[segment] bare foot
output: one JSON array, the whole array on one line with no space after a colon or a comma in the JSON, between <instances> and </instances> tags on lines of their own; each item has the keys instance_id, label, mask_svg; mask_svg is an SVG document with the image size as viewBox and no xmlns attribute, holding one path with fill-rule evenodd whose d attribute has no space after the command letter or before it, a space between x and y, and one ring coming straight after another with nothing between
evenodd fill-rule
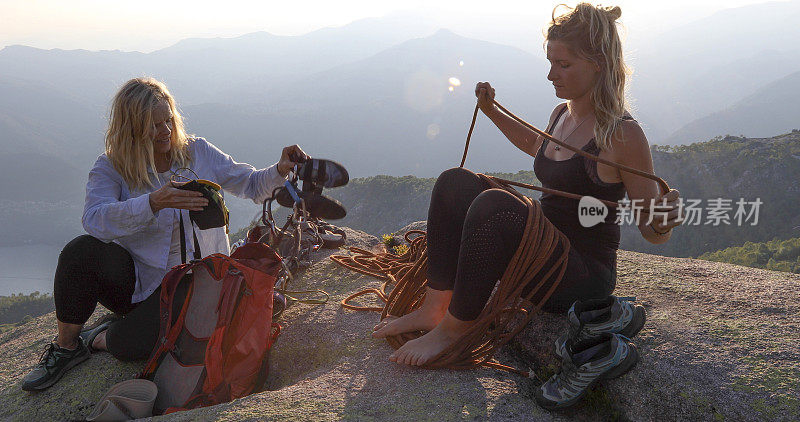
<instances>
[{"instance_id":1,"label":"bare foot","mask_svg":"<svg viewBox=\"0 0 800 422\"><path fill-rule=\"evenodd\" d=\"M381 320L378 324L373 327L373 332L379 330L385 326L389 323L399 318L399 317L391 315L388 315L388 316Z\"/></svg>"},{"instance_id":2,"label":"bare foot","mask_svg":"<svg viewBox=\"0 0 800 422\"><path fill-rule=\"evenodd\" d=\"M407 342L396 351L390 355L389 360L398 363L409 365L419 366L423 365L453 343L474 324L474 321L462 321L457 319L448 312L445 316L435 328L421 337Z\"/></svg>"},{"instance_id":3,"label":"bare foot","mask_svg":"<svg viewBox=\"0 0 800 422\"><path fill-rule=\"evenodd\" d=\"M382 338L407 332L418 331L428 331L436 327L445 315L452 296L452 291L440 291L426 288L426 293L422 305L417 309L408 314L401 317L392 316L388 316L373 328L372 336L376 338Z\"/></svg>"},{"instance_id":4,"label":"bare foot","mask_svg":"<svg viewBox=\"0 0 800 422\"><path fill-rule=\"evenodd\" d=\"M95 338L92 343L92 347L96 350L107 350L106 335L108 330L106 329L98 334Z\"/></svg>"}]
</instances>

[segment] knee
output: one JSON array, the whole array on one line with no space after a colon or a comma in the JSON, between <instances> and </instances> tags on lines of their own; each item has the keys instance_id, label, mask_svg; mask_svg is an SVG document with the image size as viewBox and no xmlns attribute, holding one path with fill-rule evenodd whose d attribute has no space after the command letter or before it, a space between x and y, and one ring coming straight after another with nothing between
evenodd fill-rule
<instances>
[{"instance_id":1,"label":"knee","mask_svg":"<svg viewBox=\"0 0 800 422\"><path fill-rule=\"evenodd\" d=\"M439 175L434 186L434 193L443 191L451 191L455 189L462 188L467 184L474 183L478 180L478 176L474 173L466 169L457 167L446 170Z\"/></svg>"},{"instance_id":2,"label":"knee","mask_svg":"<svg viewBox=\"0 0 800 422\"><path fill-rule=\"evenodd\" d=\"M508 212L524 218L527 214L527 209L523 202L512 194L502 189L494 188L484 191L476 197L469 209L467 216L468 220L486 221L492 217L502 212Z\"/></svg>"},{"instance_id":3,"label":"knee","mask_svg":"<svg viewBox=\"0 0 800 422\"><path fill-rule=\"evenodd\" d=\"M65 260L72 261L97 248L99 240L90 235L86 234L77 237L70 241L62 250L59 257L59 261Z\"/></svg>"}]
</instances>

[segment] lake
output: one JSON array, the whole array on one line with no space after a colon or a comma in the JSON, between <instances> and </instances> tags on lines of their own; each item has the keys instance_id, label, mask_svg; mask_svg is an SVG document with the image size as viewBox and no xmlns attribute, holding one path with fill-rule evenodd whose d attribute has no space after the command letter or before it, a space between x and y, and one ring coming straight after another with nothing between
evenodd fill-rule
<instances>
[{"instance_id":1,"label":"lake","mask_svg":"<svg viewBox=\"0 0 800 422\"><path fill-rule=\"evenodd\" d=\"M3 270L0 276L0 295L9 295L13 293L23 293L27 294L36 291L44 293L52 293L53 287L53 278L59 254L63 246L37 244L33 245L10 246L0 247L0 266Z\"/></svg>"}]
</instances>

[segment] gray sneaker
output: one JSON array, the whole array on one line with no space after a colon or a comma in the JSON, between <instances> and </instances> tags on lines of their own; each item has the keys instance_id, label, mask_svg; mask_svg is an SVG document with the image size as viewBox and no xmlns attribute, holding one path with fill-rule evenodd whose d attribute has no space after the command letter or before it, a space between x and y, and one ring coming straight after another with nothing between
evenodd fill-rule
<instances>
[{"instance_id":1,"label":"gray sneaker","mask_svg":"<svg viewBox=\"0 0 800 422\"><path fill-rule=\"evenodd\" d=\"M565 343L569 340L577 342L601 335L605 333L620 334L628 338L634 337L644 326L646 319L646 315L644 307L632 303L636 298L624 297L617 297L612 295L604 299L597 299L581 301L576 301L569 310L567 315L570 326L569 331L556 340L556 354L560 356Z\"/></svg>"},{"instance_id":2,"label":"gray sneaker","mask_svg":"<svg viewBox=\"0 0 800 422\"><path fill-rule=\"evenodd\" d=\"M554 375L543 384L535 393L535 399L540 406L548 410L563 409L571 406L579 402L590 388L601 380L617 378L627 372L638 362L639 356L636 347L623 335L606 333L574 344L570 339L562 348L562 366L560 372Z\"/></svg>"},{"instance_id":3,"label":"gray sneaker","mask_svg":"<svg viewBox=\"0 0 800 422\"><path fill-rule=\"evenodd\" d=\"M23 379L22 386L22 390L29 391L34 391L46 389L54 384L71 368L86 360L90 357L90 352L79 338L76 342L77 346L74 350L64 349L53 343L48 344L46 348L42 354L38 363Z\"/></svg>"}]
</instances>

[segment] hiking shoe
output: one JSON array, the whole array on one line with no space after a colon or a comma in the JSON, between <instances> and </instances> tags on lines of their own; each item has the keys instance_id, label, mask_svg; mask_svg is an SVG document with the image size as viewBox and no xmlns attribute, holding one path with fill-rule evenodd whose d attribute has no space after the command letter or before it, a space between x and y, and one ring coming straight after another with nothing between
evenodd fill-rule
<instances>
[{"instance_id":1,"label":"hiking shoe","mask_svg":"<svg viewBox=\"0 0 800 422\"><path fill-rule=\"evenodd\" d=\"M95 323L81 331L79 337L91 354L100 351L93 348L92 345L96 337L102 332L108 329L112 323L121 319L119 315L112 313L108 313L99 319Z\"/></svg>"},{"instance_id":2,"label":"hiking shoe","mask_svg":"<svg viewBox=\"0 0 800 422\"><path fill-rule=\"evenodd\" d=\"M631 369L638 361L639 357L637 349L628 338L619 334L605 333L599 336L575 343L569 339L563 348L562 365L561 370L545 382L535 393L536 402L543 408L550 410L567 408L579 402L589 389L601 380L617 378Z\"/></svg>"},{"instance_id":3,"label":"hiking shoe","mask_svg":"<svg viewBox=\"0 0 800 422\"><path fill-rule=\"evenodd\" d=\"M606 333L617 333L629 338L634 337L644 326L646 319L645 307L631 303L636 298L618 297L612 295L604 299L594 299L582 301L577 301L572 305L567 314L570 326L568 332L556 340L556 354L560 356L564 345L568 339L577 342Z\"/></svg>"},{"instance_id":4,"label":"hiking shoe","mask_svg":"<svg viewBox=\"0 0 800 422\"><path fill-rule=\"evenodd\" d=\"M90 353L82 341L78 338L76 350L71 350L59 347L56 343L50 343L43 352L36 367L23 378L22 389L26 391L33 391L46 389L54 384L71 368L86 360L90 357Z\"/></svg>"}]
</instances>

